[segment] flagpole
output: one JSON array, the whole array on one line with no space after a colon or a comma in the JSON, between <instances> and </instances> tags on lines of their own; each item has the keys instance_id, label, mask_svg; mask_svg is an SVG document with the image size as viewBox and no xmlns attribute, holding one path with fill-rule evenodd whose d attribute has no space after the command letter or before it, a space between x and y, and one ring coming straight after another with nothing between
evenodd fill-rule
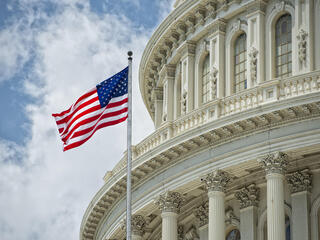
<instances>
[{"instance_id":1,"label":"flagpole","mask_svg":"<svg viewBox=\"0 0 320 240\"><path fill-rule=\"evenodd\" d=\"M131 148L132 142L132 55L133 55L132 51L129 51L128 54L128 106L128 110L127 131L127 198L126 227L127 235L126 240L131 240L131 170L132 166L131 162L132 158Z\"/></svg>"}]
</instances>

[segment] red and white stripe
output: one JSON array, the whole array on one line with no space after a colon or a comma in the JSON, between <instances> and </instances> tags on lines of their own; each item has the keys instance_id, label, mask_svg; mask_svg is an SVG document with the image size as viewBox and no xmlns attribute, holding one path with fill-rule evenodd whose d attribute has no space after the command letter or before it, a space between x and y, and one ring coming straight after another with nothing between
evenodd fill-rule
<instances>
[{"instance_id":1,"label":"red and white stripe","mask_svg":"<svg viewBox=\"0 0 320 240\"><path fill-rule=\"evenodd\" d=\"M52 114L56 121L61 139L63 142L63 150L65 151L79 146L86 142L98 129L116 124L125 121L128 115L128 98L127 94L116 98L112 98L107 106L101 109L96 87L83 95L67 110L57 114Z\"/></svg>"}]
</instances>

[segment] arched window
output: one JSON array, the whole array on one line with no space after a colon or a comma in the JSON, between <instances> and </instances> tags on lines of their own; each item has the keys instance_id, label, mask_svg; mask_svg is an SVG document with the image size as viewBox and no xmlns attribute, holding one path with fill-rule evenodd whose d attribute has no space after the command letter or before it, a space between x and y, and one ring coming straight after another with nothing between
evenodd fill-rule
<instances>
[{"instance_id":1,"label":"arched window","mask_svg":"<svg viewBox=\"0 0 320 240\"><path fill-rule=\"evenodd\" d=\"M247 88L246 64L247 56L246 58L247 53L246 42L246 35L247 34L243 33L236 39L234 49L234 91L235 93L243 90Z\"/></svg>"},{"instance_id":2,"label":"arched window","mask_svg":"<svg viewBox=\"0 0 320 240\"><path fill-rule=\"evenodd\" d=\"M240 231L238 229L234 229L230 231L227 235L226 240L240 240Z\"/></svg>"},{"instance_id":3,"label":"arched window","mask_svg":"<svg viewBox=\"0 0 320 240\"><path fill-rule=\"evenodd\" d=\"M203 64L202 73L202 103L205 103L209 101L210 87L209 74L210 76L210 66L209 55L207 55L204 60Z\"/></svg>"},{"instance_id":4,"label":"arched window","mask_svg":"<svg viewBox=\"0 0 320 240\"><path fill-rule=\"evenodd\" d=\"M285 14L278 19L275 26L276 54L276 77L286 77L291 75L292 71L292 36L291 32L292 27L291 16L290 14Z\"/></svg>"}]
</instances>

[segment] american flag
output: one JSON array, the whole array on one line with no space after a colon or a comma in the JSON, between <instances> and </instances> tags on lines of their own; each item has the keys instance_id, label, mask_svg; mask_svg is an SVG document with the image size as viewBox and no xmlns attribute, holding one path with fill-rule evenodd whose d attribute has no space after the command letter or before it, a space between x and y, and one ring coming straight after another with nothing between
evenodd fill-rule
<instances>
[{"instance_id":1,"label":"american flag","mask_svg":"<svg viewBox=\"0 0 320 240\"><path fill-rule=\"evenodd\" d=\"M57 114L52 114L57 124L61 139L63 142L63 150L65 151L79 146L86 142L98 129L116 124L125 121L128 116L128 66L125 69L100 83L94 88L82 95L69 109Z\"/></svg>"}]
</instances>

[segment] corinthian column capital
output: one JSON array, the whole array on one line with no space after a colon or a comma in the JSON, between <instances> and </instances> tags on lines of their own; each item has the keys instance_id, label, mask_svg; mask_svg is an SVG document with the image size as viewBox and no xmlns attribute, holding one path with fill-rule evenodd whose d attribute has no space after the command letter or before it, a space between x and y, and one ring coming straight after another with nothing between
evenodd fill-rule
<instances>
[{"instance_id":1,"label":"corinthian column capital","mask_svg":"<svg viewBox=\"0 0 320 240\"><path fill-rule=\"evenodd\" d=\"M285 174L286 168L288 164L288 156L286 153L280 152L274 152L261 157L258 161L262 166L265 170L267 175L273 173Z\"/></svg>"},{"instance_id":2,"label":"corinthian column capital","mask_svg":"<svg viewBox=\"0 0 320 240\"><path fill-rule=\"evenodd\" d=\"M303 191L310 191L311 189L312 178L312 174L310 173L309 169L305 169L303 170L294 172L287 175L287 180L290 187L291 193L295 193Z\"/></svg>"},{"instance_id":3,"label":"corinthian column capital","mask_svg":"<svg viewBox=\"0 0 320 240\"><path fill-rule=\"evenodd\" d=\"M168 191L163 194L162 194L157 198L155 202L159 207L162 212L173 212L178 213L184 201L180 193L176 192Z\"/></svg>"},{"instance_id":4,"label":"corinthian column capital","mask_svg":"<svg viewBox=\"0 0 320 240\"><path fill-rule=\"evenodd\" d=\"M200 227L205 225L208 224L208 220L209 206L208 202L204 203L195 209L194 214L195 216L198 220L199 221L199 225Z\"/></svg>"},{"instance_id":5,"label":"corinthian column capital","mask_svg":"<svg viewBox=\"0 0 320 240\"><path fill-rule=\"evenodd\" d=\"M240 208L243 209L252 206L258 206L259 202L260 189L256 187L255 183L250 185L243 188L242 188L235 193L235 197L240 203Z\"/></svg>"},{"instance_id":6,"label":"corinthian column capital","mask_svg":"<svg viewBox=\"0 0 320 240\"><path fill-rule=\"evenodd\" d=\"M143 216L139 215L133 215L131 221L131 225L134 236L135 235L143 236L143 235L145 232L146 222Z\"/></svg>"},{"instance_id":7,"label":"corinthian column capital","mask_svg":"<svg viewBox=\"0 0 320 240\"><path fill-rule=\"evenodd\" d=\"M230 176L227 172L220 170L216 170L208 174L203 178L201 180L205 185L208 191L216 191L225 192L227 184L231 181L231 177Z\"/></svg>"}]
</instances>

